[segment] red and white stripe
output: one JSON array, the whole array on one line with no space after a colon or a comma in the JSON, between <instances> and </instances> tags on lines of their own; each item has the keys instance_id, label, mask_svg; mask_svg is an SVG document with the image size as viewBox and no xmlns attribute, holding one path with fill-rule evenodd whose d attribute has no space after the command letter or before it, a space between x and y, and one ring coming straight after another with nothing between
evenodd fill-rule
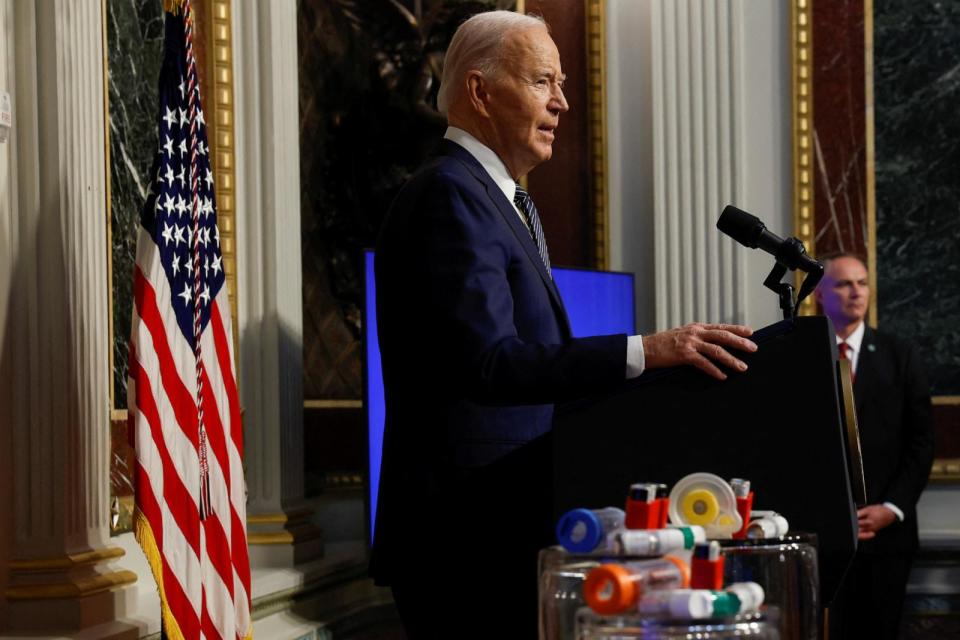
<instances>
[{"instance_id":1,"label":"red and white stripe","mask_svg":"<svg viewBox=\"0 0 960 640\"><path fill-rule=\"evenodd\" d=\"M211 303L211 317L200 337L200 395L207 435L210 506L210 515L202 520L199 505L200 477L200 437L197 405L198 379L194 352L178 327L172 304L172 294L153 239L141 228L134 282L135 303L130 358L130 413L136 440L135 482L139 517L145 521L155 542L161 566L154 568L165 606L179 629L166 629L170 637L242 640L251 636L250 599L250 576L245 527L245 488L242 463L243 442L236 382L234 375L228 295L225 284Z\"/></svg>"}]
</instances>

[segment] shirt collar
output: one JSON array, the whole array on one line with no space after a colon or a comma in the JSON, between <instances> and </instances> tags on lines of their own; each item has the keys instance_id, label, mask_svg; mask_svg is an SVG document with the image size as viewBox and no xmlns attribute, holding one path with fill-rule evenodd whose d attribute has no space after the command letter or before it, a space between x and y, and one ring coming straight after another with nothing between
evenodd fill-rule
<instances>
[{"instance_id":1,"label":"shirt collar","mask_svg":"<svg viewBox=\"0 0 960 640\"><path fill-rule=\"evenodd\" d=\"M513 203L516 190L516 183L510 175L505 165L495 152L481 142L469 132L453 126L448 126L444 138L461 146L475 158L503 192L509 202Z\"/></svg>"},{"instance_id":2,"label":"shirt collar","mask_svg":"<svg viewBox=\"0 0 960 640\"><path fill-rule=\"evenodd\" d=\"M861 348L862 342L865 332L865 322L861 321L857 328L844 340L837 336L837 343L846 342L850 350L856 353L859 353Z\"/></svg>"}]
</instances>

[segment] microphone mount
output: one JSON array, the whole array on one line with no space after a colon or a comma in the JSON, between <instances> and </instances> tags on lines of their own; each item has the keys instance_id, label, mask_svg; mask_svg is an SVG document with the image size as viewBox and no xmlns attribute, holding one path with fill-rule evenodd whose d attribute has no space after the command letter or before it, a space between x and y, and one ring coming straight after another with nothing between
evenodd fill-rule
<instances>
[{"instance_id":1,"label":"microphone mount","mask_svg":"<svg viewBox=\"0 0 960 640\"><path fill-rule=\"evenodd\" d=\"M776 263L770 273L764 281L765 286L779 295L779 305L785 319L795 319L800 304L815 288L824 274L824 266L818 262L809 269L800 289L798 296L794 300L794 286L788 282L781 282L788 269L793 271L806 255L805 249L801 241L793 236L783 240L775 256Z\"/></svg>"},{"instance_id":2,"label":"microphone mount","mask_svg":"<svg viewBox=\"0 0 960 640\"><path fill-rule=\"evenodd\" d=\"M759 248L774 256L776 262L772 270L765 280L764 285L778 294L780 307L786 320L795 318L800 303L814 290L824 273L823 265L806 254L803 243L795 237L782 239L767 230L760 219L729 204L724 210L717 224L717 228L748 248ZM794 300L794 287L788 282L781 282L788 270L792 271L798 269L808 273L801 285L798 297Z\"/></svg>"}]
</instances>

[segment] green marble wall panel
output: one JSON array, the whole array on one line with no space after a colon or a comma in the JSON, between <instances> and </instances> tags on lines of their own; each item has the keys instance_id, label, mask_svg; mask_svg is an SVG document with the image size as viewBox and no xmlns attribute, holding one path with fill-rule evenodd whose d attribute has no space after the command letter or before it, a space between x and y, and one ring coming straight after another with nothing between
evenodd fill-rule
<instances>
[{"instance_id":1,"label":"green marble wall panel","mask_svg":"<svg viewBox=\"0 0 960 640\"><path fill-rule=\"evenodd\" d=\"M934 395L960 395L960 109L960 1L938 1L874 0L874 66L876 135L877 269L878 322L879 328L909 337L920 346L929 371Z\"/></svg>"},{"instance_id":2,"label":"green marble wall panel","mask_svg":"<svg viewBox=\"0 0 960 640\"><path fill-rule=\"evenodd\" d=\"M112 309L113 409L126 409L127 354L133 301L132 291L139 213L149 188L149 173L157 147L158 125L158 83L163 47L163 13L161 0L106 0L106 12L108 71L108 115L110 154L110 226ZM127 430L124 421L111 424L111 532L115 534L130 530L132 525L132 451L127 443Z\"/></svg>"},{"instance_id":3,"label":"green marble wall panel","mask_svg":"<svg viewBox=\"0 0 960 640\"><path fill-rule=\"evenodd\" d=\"M132 277L135 258L139 211L150 187L148 174L157 148L158 81L163 47L163 13L161 0L107 0L108 93L109 107L111 233L113 311L113 356L114 360L113 407L119 409L126 408L127 349L132 311Z\"/></svg>"}]
</instances>

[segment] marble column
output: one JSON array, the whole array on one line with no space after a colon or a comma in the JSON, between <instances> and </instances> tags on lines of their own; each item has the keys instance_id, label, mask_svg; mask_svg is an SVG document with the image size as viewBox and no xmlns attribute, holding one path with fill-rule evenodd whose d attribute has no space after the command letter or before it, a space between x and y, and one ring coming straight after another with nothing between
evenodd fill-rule
<instances>
[{"instance_id":1,"label":"marble column","mask_svg":"<svg viewBox=\"0 0 960 640\"><path fill-rule=\"evenodd\" d=\"M606 4L608 101L607 110L610 267L636 273L637 329L643 333L693 320L738 321L759 328L782 318L776 295L761 284L773 266L773 258L763 252L741 249L713 227L724 205L730 202L761 217L772 232L790 236L792 227L790 46L781 35L789 31L790 3L751 3L740 0L608 0Z\"/></svg>"},{"instance_id":2,"label":"marble column","mask_svg":"<svg viewBox=\"0 0 960 640\"><path fill-rule=\"evenodd\" d=\"M15 159L14 209L4 212L10 233L10 281L6 292L3 340L0 350L0 378L9 388L0 415L11 446L13 518L5 596L7 629L40 632L91 630L94 637L136 637L135 629L113 622L120 614L120 586L134 582L136 575L113 564L124 552L108 543L109 370L107 240L103 37L101 3L37 0L6 7L7 19L14 21L14 81L15 136L10 149Z\"/></svg>"},{"instance_id":3,"label":"marble column","mask_svg":"<svg viewBox=\"0 0 960 640\"><path fill-rule=\"evenodd\" d=\"M744 205L744 157L742 27L743 0L728 2L706 2L655 0L651 2L652 119L654 162L654 231L656 299L656 326L661 329L696 320L741 321L745 320L745 259L742 249L716 231L715 224L724 203Z\"/></svg>"},{"instance_id":4,"label":"marble column","mask_svg":"<svg viewBox=\"0 0 960 640\"><path fill-rule=\"evenodd\" d=\"M321 531L311 522L312 511L304 506L304 476L302 363L303 333L300 231L300 196L296 2L261 2L238 0L234 3L233 31L237 42L257 42L258 46L235 49L237 149L237 211L239 314L241 400L245 413L245 442L248 491L248 533L252 566L290 566L323 554Z\"/></svg>"}]
</instances>

